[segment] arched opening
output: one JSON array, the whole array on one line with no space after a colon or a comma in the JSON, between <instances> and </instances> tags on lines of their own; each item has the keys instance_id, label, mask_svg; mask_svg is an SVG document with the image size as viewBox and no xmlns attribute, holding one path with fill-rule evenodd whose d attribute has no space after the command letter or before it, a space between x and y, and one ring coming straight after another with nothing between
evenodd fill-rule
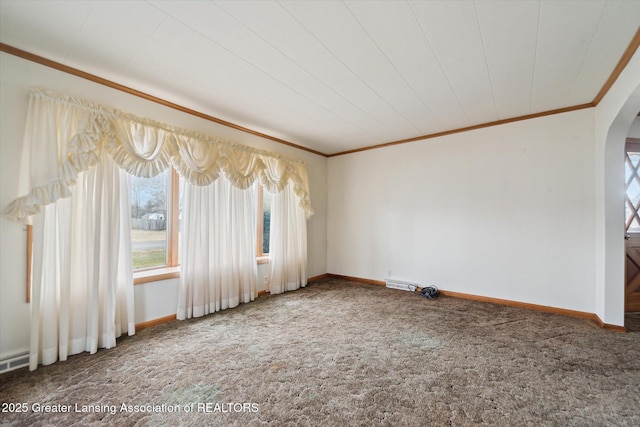
<instances>
[{"instance_id":1,"label":"arched opening","mask_svg":"<svg viewBox=\"0 0 640 427\"><path fill-rule=\"evenodd\" d=\"M640 84L629 96L620 109L608 129L604 149L604 198L603 249L604 263L603 280L598 307L599 314L604 324L619 325L624 325L625 258L625 143L632 123L640 110Z\"/></svg>"}]
</instances>

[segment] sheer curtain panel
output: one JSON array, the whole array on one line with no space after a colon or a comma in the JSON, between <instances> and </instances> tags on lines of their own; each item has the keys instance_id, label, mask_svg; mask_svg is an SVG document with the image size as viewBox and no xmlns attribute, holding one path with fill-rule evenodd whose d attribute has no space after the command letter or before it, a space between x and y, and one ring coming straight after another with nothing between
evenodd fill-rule
<instances>
[{"instance_id":1,"label":"sheer curtain panel","mask_svg":"<svg viewBox=\"0 0 640 427\"><path fill-rule=\"evenodd\" d=\"M300 207L293 186L289 184L281 191L273 194L271 212L270 249L270 272L269 289L271 294L276 294L297 289L306 286L307 280L306 272L307 262L307 233L305 213Z\"/></svg>"},{"instance_id":2,"label":"sheer curtain panel","mask_svg":"<svg viewBox=\"0 0 640 427\"><path fill-rule=\"evenodd\" d=\"M257 270L255 255L256 227L256 184L244 190L233 187L226 177L222 176L209 186L198 186L188 183L184 184L183 205L183 238L181 260L182 260L177 318L181 320L193 317L198 317L229 308L254 300L256 296Z\"/></svg>"},{"instance_id":3,"label":"sheer curtain panel","mask_svg":"<svg viewBox=\"0 0 640 427\"><path fill-rule=\"evenodd\" d=\"M31 313L30 369L35 370L39 363L46 365L84 351L95 353L98 348L111 348L122 333L135 334L133 290L129 229L129 192L126 174L107 156L85 156L87 147L94 145L90 139L78 137L91 133L92 114L63 103L59 104L49 99L36 97L31 99L25 136L25 161L30 162L30 180L39 191L30 195L32 203L37 203L43 213L35 216ZM64 177L70 170L58 167L58 158L70 158L69 153L74 150L79 153L75 160L92 165L87 171L70 175L75 185L67 185Z\"/></svg>"},{"instance_id":4,"label":"sheer curtain panel","mask_svg":"<svg viewBox=\"0 0 640 427\"><path fill-rule=\"evenodd\" d=\"M94 353L100 348L115 347L117 337L124 333L135 334L132 276L129 230L129 216L119 214L130 205L126 174L118 169L108 156L101 160L96 167L78 177L78 184L73 189L71 198L59 200L45 207L42 215L38 215L34 224L34 242L39 242L34 249L33 269L30 370L34 370L38 364L47 365L84 351Z\"/></svg>"}]
</instances>

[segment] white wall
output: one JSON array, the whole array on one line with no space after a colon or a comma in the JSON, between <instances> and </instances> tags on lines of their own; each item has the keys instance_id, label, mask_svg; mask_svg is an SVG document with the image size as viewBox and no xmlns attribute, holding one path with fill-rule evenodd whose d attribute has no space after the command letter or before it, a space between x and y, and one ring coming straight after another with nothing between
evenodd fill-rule
<instances>
[{"instance_id":1,"label":"white wall","mask_svg":"<svg viewBox=\"0 0 640 427\"><path fill-rule=\"evenodd\" d=\"M0 216L0 360L28 351L29 341L29 306L26 302L26 228ZM9 64L3 54L0 59L0 209L21 194L19 176L15 166L20 164L21 154L21 144L24 128L27 99L22 94L20 79L9 78L14 74L9 71Z\"/></svg>"},{"instance_id":2,"label":"white wall","mask_svg":"<svg viewBox=\"0 0 640 427\"><path fill-rule=\"evenodd\" d=\"M369 151L329 158L328 273L382 280L389 274L395 278L436 285L446 290L590 312L594 312L594 109L586 109Z\"/></svg>"},{"instance_id":3,"label":"white wall","mask_svg":"<svg viewBox=\"0 0 640 427\"><path fill-rule=\"evenodd\" d=\"M0 53L0 166L2 173L0 184L0 207L4 208L10 201L24 193L26 189L19 186L20 173L18 169L22 148L22 138L30 86L34 86L86 99L90 101L162 122L216 136L307 161L311 193L311 201L316 213L308 222L308 273L310 277L326 273L326 250L327 158L209 122L110 88L21 59L5 53ZM29 305L25 303L26 248L26 234L23 226L1 217L0 222L0 232L2 236L0 243L0 360L28 351L29 339ZM135 289L137 323L175 314L177 302L177 279L138 285ZM263 277L266 266L260 265L259 278Z\"/></svg>"}]
</instances>

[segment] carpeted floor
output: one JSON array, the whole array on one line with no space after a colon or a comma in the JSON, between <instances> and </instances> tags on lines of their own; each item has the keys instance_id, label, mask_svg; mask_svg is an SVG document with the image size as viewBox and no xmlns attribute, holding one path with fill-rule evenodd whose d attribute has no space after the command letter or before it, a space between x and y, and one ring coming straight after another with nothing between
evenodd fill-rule
<instances>
[{"instance_id":1,"label":"carpeted floor","mask_svg":"<svg viewBox=\"0 0 640 427\"><path fill-rule=\"evenodd\" d=\"M590 321L529 310L445 297L430 301L417 294L328 278L284 295L259 297L255 302L202 318L165 324L119 340L116 348L83 355L30 372L24 369L0 375L1 424L25 426L75 425L144 426L168 425L185 426L402 426L451 425L640 426L640 334L605 331ZM69 409L71 413L43 412Z\"/></svg>"}]
</instances>

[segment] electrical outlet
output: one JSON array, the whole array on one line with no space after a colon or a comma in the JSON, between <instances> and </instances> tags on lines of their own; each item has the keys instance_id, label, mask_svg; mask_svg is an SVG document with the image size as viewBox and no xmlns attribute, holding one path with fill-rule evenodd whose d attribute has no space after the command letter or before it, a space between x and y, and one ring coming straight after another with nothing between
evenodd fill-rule
<instances>
[{"instance_id":1,"label":"electrical outlet","mask_svg":"<svg viewBox=\"0 0 640 427\"><path fill-rule=\"evenodd\" d=\"M266 285L268 282L268 277L266 276L264 276L264 284Z\"/></svg>"},{"instance_id":2,"label":"electrical outlet","mask_svg":"<svg viewBox=\"0 0 640 427\"><path fill-rule=\"evenodd\" d=\"M387 277L391 277L392 270L391 272L390 268L388 271L387 269Z\"/></svg>"}]
</instances>

